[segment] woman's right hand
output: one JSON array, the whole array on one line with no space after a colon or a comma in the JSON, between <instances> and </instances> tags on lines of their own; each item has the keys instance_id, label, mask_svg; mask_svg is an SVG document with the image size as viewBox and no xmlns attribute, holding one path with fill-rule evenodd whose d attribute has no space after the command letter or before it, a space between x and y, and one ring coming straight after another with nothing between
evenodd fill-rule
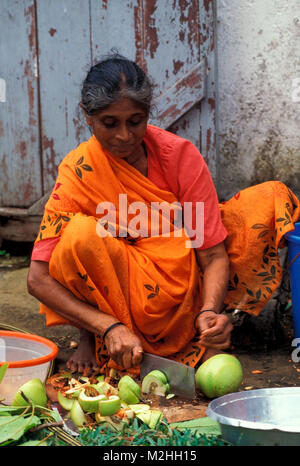
<instances>
[{"instance_id":1,"label":"woman's right hand","mask_svg":"<svg viewBox=\"0 0 300 466\"><path fill-rule=\"evenodd\" d=\"M108 332L108 333L105 337L105 344L107 348L109 356L113 359L115 363L127 369L131 367L139 365L141 363L143 356L143 350L141 342L139 338L130 330L124 325L119 325Z\"/></svg>"}]
</instances>

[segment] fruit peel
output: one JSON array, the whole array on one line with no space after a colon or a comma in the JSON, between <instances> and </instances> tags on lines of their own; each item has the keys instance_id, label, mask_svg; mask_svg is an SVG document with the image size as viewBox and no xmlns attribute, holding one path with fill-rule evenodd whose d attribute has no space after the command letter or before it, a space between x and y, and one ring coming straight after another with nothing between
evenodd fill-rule
<instances>
[{"instance_id":1,"label":"fruit peel","mask_svg":"<svg viewBox=\"0 0 300 466\"><path fill-rule=\"evenodd\" d=\"M57 393L57 398L59 403L65 410L70 411L74 402L74 398L69 398L65 396L59 391Z\"/></svg>"},{"instance_id":2,"label":"fruit peel","mask_svg":"<svg viewBox=\"0 0 300 466\"><path fill-rule=\"evenodd\" d=\"M108 399L103 399L98 402L98 412L99 410L101 416L110 416L115 414L120 410L121 402L121 398L115 395L111 395Z\"/></svg>"},{"instance_id":3,"label":"fruit peel","mask_svg":"<svg viewBox=\"0 0 300 466\"><path fill-rule=\"evenodd\" d=\"M39 378L35 378L30 380L21 386L16 393L13 400L11 404L13 406L28 406L30 403L25 400L21 394L22 391L26 397L34 404L42 407L46 407L48 401L46 391L44 385Z\"/></svg>"},{"instance_id":4,"label":"fruit peel","mask_svg":"<svg viewBox=\"0 0 300 466\"><path fill-rule=\"evenodd\" d=\"M160 422L162 418L162 412L159 410L153 409L152 409L142 412L136 413L136 417L146 424L150 429L155 429L156 427Z\"/></svg>"},{"instance_id":5,"label":"fruit peel","mask_svg":"<svg viewBox=\"0 0 300 466\"><path fill-rule=\"evenodd\" d=\"M96 384L92 384L91 386L95 388L100 393L98 394L103 394L107 397L111 395L115 395L118 396L118 390L114 387L108 383L104 381L101 381Z\"/></svg>"},{"instance_id":6,"label":"fruit peel","mask_svg":"<svg viewBox=\"0 0 300 466\"><path fill-rule=\"evenodd\" d=\"M84 388L80 393L78 397L78 401L83 411L93 413L97 412L99 409L99 402L106 399L105 395L101 394L100 394L96 396L90 396L86 394Z\"/></svg>"},{"instance_id":7,"label":"fruit peel","mask_svg":"<svg viewBox=\"0 0 300 466\"><path fill-rule=\"evenodd\" d=\"M82 408L80 405L79 401L76 399L75 399L71 409L70 412L70 416L74 424L79 428L84 427L84 425L88 423L88 421Z\"/></svg>"}]
</instances>

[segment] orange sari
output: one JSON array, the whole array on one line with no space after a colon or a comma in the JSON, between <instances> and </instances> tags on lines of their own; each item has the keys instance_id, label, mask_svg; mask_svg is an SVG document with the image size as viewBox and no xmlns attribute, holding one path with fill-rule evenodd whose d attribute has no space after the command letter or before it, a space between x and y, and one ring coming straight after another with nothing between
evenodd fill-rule
<instances>
[{"instance_id":1,"label":"orange sari","mask_svg":"<svg viewBox=\"0 0 300 466\"><path fill-rule=\"evenodd\" d=\"M122 226L119 205L119 195L126 193L128 205L138 201L148 206L153 202L164 202L171 204L178 201L173 193L161 189L122 159L118 159L103 150L94 136L67 155L60 166L57 182L47 203L36 242L48 238L61 237L51 257L49 265L50 275L80 299L93 305L103 312L115 316L139 337L145 351L174 359L194 367L203 355L205 348L199 344L194 325L194 318L201 305L201 275L197 265L194 249L186 247L187 236L183 228L179 234L174 225L174 219L169 221L170 236L161 232L164 215L159 211L160 233L155 236L135 236L128 226L132 217L128 214L127 228ZM232 267L228 293L225 303L227 308L237 308L257 314L270 298L280 282L281 272L277 251L284 234L293 229L293 224L300 216L300 202L287 187L278 182L270 182L244 190L228 202L220 204L222 220L228 232L226 243ZM109 367L117 367L110 358L100 336L95 336L97 359L102 372ZM103 213L99 215L97 206L103 202L111 202L116 208L116 220L103 221ZM46 315L47 326L62 324L69 322L41 303L41 313Z\"/></svg>"}]
</instances>

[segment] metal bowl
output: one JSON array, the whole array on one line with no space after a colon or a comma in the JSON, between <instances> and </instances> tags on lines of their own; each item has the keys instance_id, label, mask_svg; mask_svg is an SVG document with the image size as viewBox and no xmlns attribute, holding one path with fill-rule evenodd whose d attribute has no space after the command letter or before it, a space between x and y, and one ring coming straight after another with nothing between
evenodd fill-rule
<instances>
[{"instance_id":1,"label":"metal bowl","mask_svg":"<svg viewBox=\"0 0 300 466\"><path fill-rule=\"evenodd\" d=\"M300 387L288 387L286 388L271 388L237 392L220 397L215 399L209 403L206 413L209 417L219 422L223 438L227 441L234 445L249 446L261 445L262 446L300 446Z\"/></svg>"}]
</instances>

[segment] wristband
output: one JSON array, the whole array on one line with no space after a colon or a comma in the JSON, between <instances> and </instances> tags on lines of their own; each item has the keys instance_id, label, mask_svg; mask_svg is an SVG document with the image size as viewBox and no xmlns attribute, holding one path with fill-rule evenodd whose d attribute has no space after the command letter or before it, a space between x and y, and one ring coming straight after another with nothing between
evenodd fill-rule
<instances>
[{"instance_id":1,"label":"wristband","mask_svg":"<svg viewBox=\"0 0 300 466\"><path fill-rule=\"evenodd\" d=\"M194 328L195 326L195 322L198 316L199 317L202 313L207 312L212 312L216 314L217 314L217 312L211 309L204 309L206 310L201 310L201 311L197 313L194 319Z\"/></svg>"},{"instance_id":2,"label":"wristband","mask_svg":"<svg viewBox=\"0 0 300 466\"><path fill-rule=\"evenodd\" d=\"M121 322L117 322L113 324L106 329L102 337L103 341L104 341L105 338L109 331L113 329L115 327L121 325L126 325Z\"/></svg>"}]
</instances>

